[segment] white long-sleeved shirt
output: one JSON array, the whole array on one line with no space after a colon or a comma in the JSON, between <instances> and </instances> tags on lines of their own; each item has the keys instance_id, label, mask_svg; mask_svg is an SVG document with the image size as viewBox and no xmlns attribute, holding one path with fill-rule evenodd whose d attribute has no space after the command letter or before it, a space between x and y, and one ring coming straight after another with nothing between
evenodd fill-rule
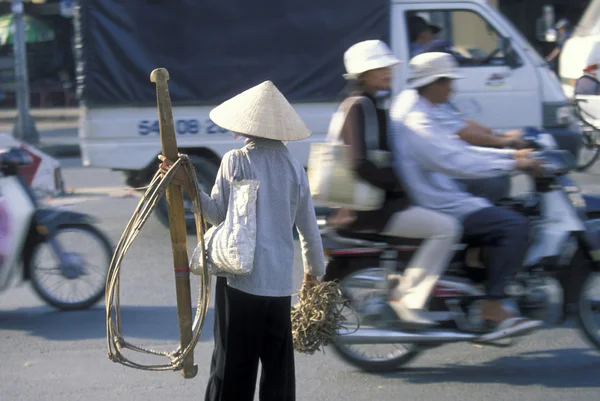
<instances>
[{"instance_id":1,"label":"white long-sleeved shirt","mask_svg":"<svg viewBox=\"0 0 600 401\"><path fill-rule=\"evenodd\" d=\"M248 152L252 172L260 182L257 199L257 235L253 270L251 275L228 278L228 285L243 292L261 296L290 296L293 292L292 276L294 264L294 250L293 227L295 223L299 234L304 269L306 273L316 276L325 275L325 264L322 243L306 173L302 165L292 157L287 148L282 142L264 139L246 140L246 145L243 149ZM230 159L235 156L229 151L223 158L210 196L201 192L201 200L203 211L211 224L218 225L226 218L232 175Z\"/></svg>"},{"instance_id":2,"label":"white long-sleeved shirt","mask_svg":"<svg viewBox=\"0 0 600 401\"><path fill-rule=\"evenodd\" d=\"M514 150L487 148L472 146L458 137L457 133L467 125L448 120L447 111L435 106L414 91L409 90L401 93L390 110L391 124L390 146L394 160L394 168L401 177L411 199L420 206L451 215L461 220L473 213L493 205L487 200L463 191L455 179L460 178L483 178L499 176L514 170L516 162L513 158Z\"/></svg>"}]
</instances>

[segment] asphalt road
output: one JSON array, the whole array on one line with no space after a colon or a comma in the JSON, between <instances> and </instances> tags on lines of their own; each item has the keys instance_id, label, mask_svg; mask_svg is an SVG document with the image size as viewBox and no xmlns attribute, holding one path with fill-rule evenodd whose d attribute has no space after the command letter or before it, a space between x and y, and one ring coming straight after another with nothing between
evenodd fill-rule
<instances>
[{"instance_id":1,"label":"asphalt road","mask_svg":"<svg viewBox=\"0 0 600 401\"><path fill-rule=\"evenodd\" d=\"M592 350L580 335L572 321L564 327L548 327L522 340L512 348L501 349L460 344L440 347L423 354L402 371L381 375L364 373L342 362L328 349L325 354L297 355L297 399L304 401L327 400L414 400L429 401L452 400L537 401L600 400L600 354ZM201 340L195 349L195 359L199 366L198 377L187 381L176 372L147 372L124 367L107 360L104 301L87 311L62 313L45 306L26 283L0 294L0 401L47 401L95 400L163 401L167 399L198 400L203 398L212 350L212 307ZM126 257L122 277L122 318L125 337L133 343L166 350L175 349L178 335L169 232L152 216ZM100 219L99 227L117 242L138 201L123 185L119 174L99 169L83 169L77 159L64 159L65 183L75 191L72 195L50 202L63 207L92 214ZM600 192L599 168L577 177L587 192ZM302 273L298 257L294 282L299 286ZM190 251L193 246L193 238L189 237Z\"/></svg>"}]
</instances>

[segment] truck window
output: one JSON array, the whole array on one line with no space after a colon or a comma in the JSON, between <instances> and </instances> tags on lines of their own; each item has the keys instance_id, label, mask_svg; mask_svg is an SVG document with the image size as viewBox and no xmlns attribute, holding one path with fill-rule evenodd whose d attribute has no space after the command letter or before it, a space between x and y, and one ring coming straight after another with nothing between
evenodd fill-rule
<instances>
[{"instance_id":1,"label":"truck window","mask_svg":"<svg viewBox=\"0 0 600 401\"><path fill-rule=\"evenodd\" d=\"M406 14L411 58L420 53L435 51L443 51L453 54L461 67L492 66L506 65L503 37L484 19L478 14L470 10L428 10L420 12L413 11Z\"/></svg>"}]
</instances>

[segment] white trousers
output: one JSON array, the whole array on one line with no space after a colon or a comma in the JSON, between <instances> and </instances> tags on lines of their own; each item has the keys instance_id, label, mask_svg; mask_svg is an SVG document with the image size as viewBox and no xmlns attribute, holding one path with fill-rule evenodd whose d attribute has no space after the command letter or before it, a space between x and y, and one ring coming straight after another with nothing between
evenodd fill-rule
<instances>
[{"instance_id":1,"label":"white trousers","mask_svg":"<svg viewBox=\"0 0 600 401\"><path fill-rule=\"evenodd\" d=\"M446 268L453 254L453 246L460 240L462 233L462 227L459 221L450 216L420 207L411 207L392 216L381 234L387 236L391 236L407 238L420 238L425 239L410 261L403 275L393 274L388 275L389 280L399 280L398 285L390 293L392 299L399 299L408 309L423 309L437 280Z\"/></svg>"}]
</instances>

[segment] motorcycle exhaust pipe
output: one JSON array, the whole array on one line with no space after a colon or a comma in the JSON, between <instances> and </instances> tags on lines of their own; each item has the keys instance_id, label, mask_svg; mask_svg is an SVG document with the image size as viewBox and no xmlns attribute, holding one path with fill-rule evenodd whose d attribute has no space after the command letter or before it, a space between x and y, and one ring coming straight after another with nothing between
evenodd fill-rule
<instances>
[{"instance_id":1,"label":"motorcycle exhaust pipe","mask_svg":"<svg viewBox=\"0 0 600 401\"><path fill-rule=\"evenodd\" d=\"M356 332L342 333L336 337L335 341L344 344L378 344L411 343L423 344L432 343L447 343L468 341L472 341L476 339L478 335L445 330L426 330L419 332L409 332L392 330L374 329L368 329L360 329Z\"/></svg>"}]
</instances>

